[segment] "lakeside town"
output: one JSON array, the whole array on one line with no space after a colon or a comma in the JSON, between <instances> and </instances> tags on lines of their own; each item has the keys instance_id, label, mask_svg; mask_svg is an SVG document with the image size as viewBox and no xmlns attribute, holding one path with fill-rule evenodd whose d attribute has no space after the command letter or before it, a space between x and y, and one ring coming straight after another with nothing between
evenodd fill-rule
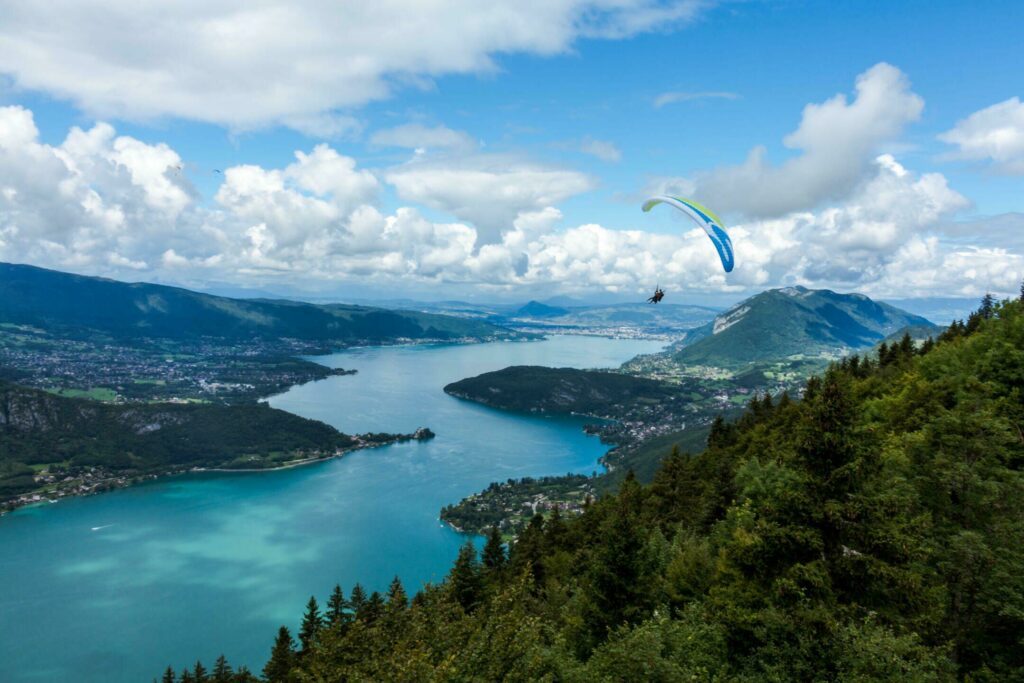
<instances>
[{"instance_id":1,"label":"lakeside town","mask_svg":"<svg viewBox=\"0 0 1024 683\"><path fill-rule=\"evenodd\" d=\"M502 482L495 482L479 493L471 495L457 503L443 508L440 515L441 520L458 532L482 534L492 527L497 528L508 541L514 539L535 515L548 516L556 511L563 516L576 516L582 513L586 506L598 496L591 477L577 474L570 474L565 476L512 479Z\"/></svg>"},{"instance_id":2,"label":"lakeside town","mask_svg":"<svg viewBox=\"0 0 1024 683\"><path fill-rule=\"evenodd\" d=\"M103 336L67 337L30 326L0 323L0 378L67 396L119 403L156 401L176 403L195 402L233 403L257 400L283 391L293 386L338 375L355 374L355 369L331 368L306 358L370 344L370 340L328 344L291 338L278 338L271 341L256 339L234 342L219 338L184 341L154 338L127 342ZM487 339L470 336L450 339L396 337L381 345L452 343L478 343Z\"/></svg>"},{"instance_id":3,"label":"lakeside town","mask_svg":"<svg viewBox=\"0 0 1024 683\"><path fill-rule=\"evenodd\" d=\"M31 491L0 501L0 515L24 506L46 503L55 503L64 498L92 495L130 486L159 478L193 472L248 472L278 470L311 464L341 457L353 451L409 441L426 441L437 436L428 428L424 427L408 434L370 433L352 436L352 444L329 451L296 451L263 457L254 454L242 460L235 460L230 467L184 466L171 466L152 471L116 470L106 466L78 465L66 462L35 466L31 475L36 487Z\"/></svg>"}]
</instances>

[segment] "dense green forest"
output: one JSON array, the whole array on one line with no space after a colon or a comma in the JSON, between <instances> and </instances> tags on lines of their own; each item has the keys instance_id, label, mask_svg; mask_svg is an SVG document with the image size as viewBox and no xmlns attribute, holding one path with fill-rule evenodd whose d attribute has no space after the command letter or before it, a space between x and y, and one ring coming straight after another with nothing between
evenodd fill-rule
<instances>
[{"instance_id":1,"label":"dense green forest","mask_svg":"<svg viewBox=\"0 0 1024 683\"><path fill-rule=\"evenodd\" d=\"M493 533L480 555L468 543L444 582L423 589L410 602L397 581L385 597L355 586L347 597L338 588L324 610L311 598L297 640L282 626L263 674L269 682L366 680L733 681L1003 681L1024 679L1024 341L1024 303L986 301L978 312L918 349L908 338L865 357L849 357L808 382L802 400L758 398L737 422L716 421L701 455L671 454L646 487L628 476L616 494L601 498L576 519L535 517L508 551ZM202 680L193 668L179 680Z\"/></svg>"},{"instance_id":2,"label":"dense green forest","mask_svg":"<svg viewBox=\"0 0 1024 683\"><path fill-rule=\"evenodd\" d=\"M597 415L618 414L628 407L653 404L674 400L678 391L661 381L613 372L537 366L512 366L448 384L443 388L446 393L503 409L561 414L576 413Z\"/></svg>"},{"instance_id":3,"label":"dense green forest","mask_svg":"<svg viewBox=\"0 0 1024 683\"><path fill-rule=\"evenodd\" d=\"M82 276L25 265L0 263L0 323L35 326L63 336L93 340L99 335L123 341L156 338L178 340L213 338L236 341L292 339L323 343L327 349L354 343L377 343L397 339L516 338L520 335L481 321L442 315L337 304L321 305L287 300L239 299L215 296L175 287L142 283L126 283L102 278Z\"/></svg>"},{"instance_id":4,"label":"dense green forest","mask_svg":"<svg viewBox=\"0 0 1024 683\"><path fill-rule=\"evenodd\" d=\"M89 400L64 397L0 381L0 503L10 497L45 486L33 477L45 468L54 481L77 477L99 467L106 475L160 473L190 467L270 468L297 457L332 453L355 445L354 439L325 424L257 403L232 406L204 404L105 404ZM371 440L386 440L387 435L375 435ZM98 472L88 478L102 478Z\"/></svg>"}]
</instances>

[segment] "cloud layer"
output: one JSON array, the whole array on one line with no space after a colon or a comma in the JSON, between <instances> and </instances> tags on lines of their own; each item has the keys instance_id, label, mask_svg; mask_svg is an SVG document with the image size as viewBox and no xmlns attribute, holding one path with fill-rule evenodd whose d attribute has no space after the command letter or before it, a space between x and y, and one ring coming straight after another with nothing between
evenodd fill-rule
<instances>
[{"instance_id":1,"label":"cloud layer","mask_svg":"<svg viewBox=\"0 0 1024 683\"><path fill-rule=\"evenodd\" d=\"M336 112L384 98L399 87L429 87L432 79L448 74L472 74L496 70L495 56L510 53L550 55L566 52L579 37L617 39L652 30L667 30L691 20L708 3L704 0L494 0L485 4L458 0L381 0L371 3L299 0L284 4L247 0L210 0L152 4L115 0L56 0L44 3L6 3L0 29L0 72L10 76L18 87L41 91L68 100L96 116L137 119L168 116L215 123L243 129L280 123L321 136L341 134L356 125L352 117Z\"/></svg>"},{"instance_id":2,"label":"cloud layer","mask_svg":"<svg viewBox=\"0 0 1024 683\"><path fill-rule=\"evenodd\" d=\"M248 165L229 167L211 205L204 204L181 170L181 157L165 144L146 144L100 123L88 130L73 128L58 147L41 143L31 112L18 106L0 108L0 259L113 276L157 278L185 283L220 282L336 289L352 282L412 285L426 292L434 285L471 286L498 293L504 290L543 293L641 292L659 281L671 291L738 293L793 283L902 296L1015 291L1024 273L1019 241L1001 245L964 238L988 229L976 223L964 234L949 219L969 203L938 173L915 174L887 154L868 161L864 178L844 200L774 218L750 221L730 227L737 253L737 269L726 278L704 233L683 220L672 234L614 229L595 223L565 227L557 202L590 187L586 175L535 166L518 159L472 154L459 164L418 159L383 174L373 173L326 144L296 153L293 163L277 169ZM431 221L414 205L383 211L379 198L389 184L405 200L450 212L458 221ZM1019 216L1001 219L1019 226Z\"/></svg>"}]
</instances>

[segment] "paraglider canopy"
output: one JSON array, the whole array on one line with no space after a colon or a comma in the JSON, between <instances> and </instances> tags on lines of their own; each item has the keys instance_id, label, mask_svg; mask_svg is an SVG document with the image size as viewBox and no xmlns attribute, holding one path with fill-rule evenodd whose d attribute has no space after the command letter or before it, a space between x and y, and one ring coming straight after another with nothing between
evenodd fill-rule
<instances>
[{"instance_id":1,"label":"paraglider canopy","mask_svg":"<svg viewBox=\"0 0 1024 683\"><path fill-rule=\"evenodd\" d=\"M723 227L724 223L716 214L709 209L691 200L665 195L659 195L647 199L642 206L643 211L647 212L657 205L663 203L673 206L688 216L704 230L714 245L721 260L725 272L731 272L735 264L732 242Z\"/></svg>"}]
</instances>

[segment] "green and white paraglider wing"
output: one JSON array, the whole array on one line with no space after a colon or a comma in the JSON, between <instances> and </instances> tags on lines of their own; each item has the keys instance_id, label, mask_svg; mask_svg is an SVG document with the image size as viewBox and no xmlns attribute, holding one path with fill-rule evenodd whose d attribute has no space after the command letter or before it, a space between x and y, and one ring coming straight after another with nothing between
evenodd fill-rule
<instances>
[{"instance_id":1,"label":"green and white paraglider wing","mask_svg":"<svg viewBox=\"0 0 1024 683\"><path fill-rule=\"evenodd\" d=\"M643 211L648 212L655 206L662 203L670 205L687 215L704 230L714 245L720 257L725 272L731 272L735 265L732 241L723 228L724 223L715 213L703 206L691 200L665 195L659 195L647 199L642 206Z\"/></svg>"}]
</instances>

